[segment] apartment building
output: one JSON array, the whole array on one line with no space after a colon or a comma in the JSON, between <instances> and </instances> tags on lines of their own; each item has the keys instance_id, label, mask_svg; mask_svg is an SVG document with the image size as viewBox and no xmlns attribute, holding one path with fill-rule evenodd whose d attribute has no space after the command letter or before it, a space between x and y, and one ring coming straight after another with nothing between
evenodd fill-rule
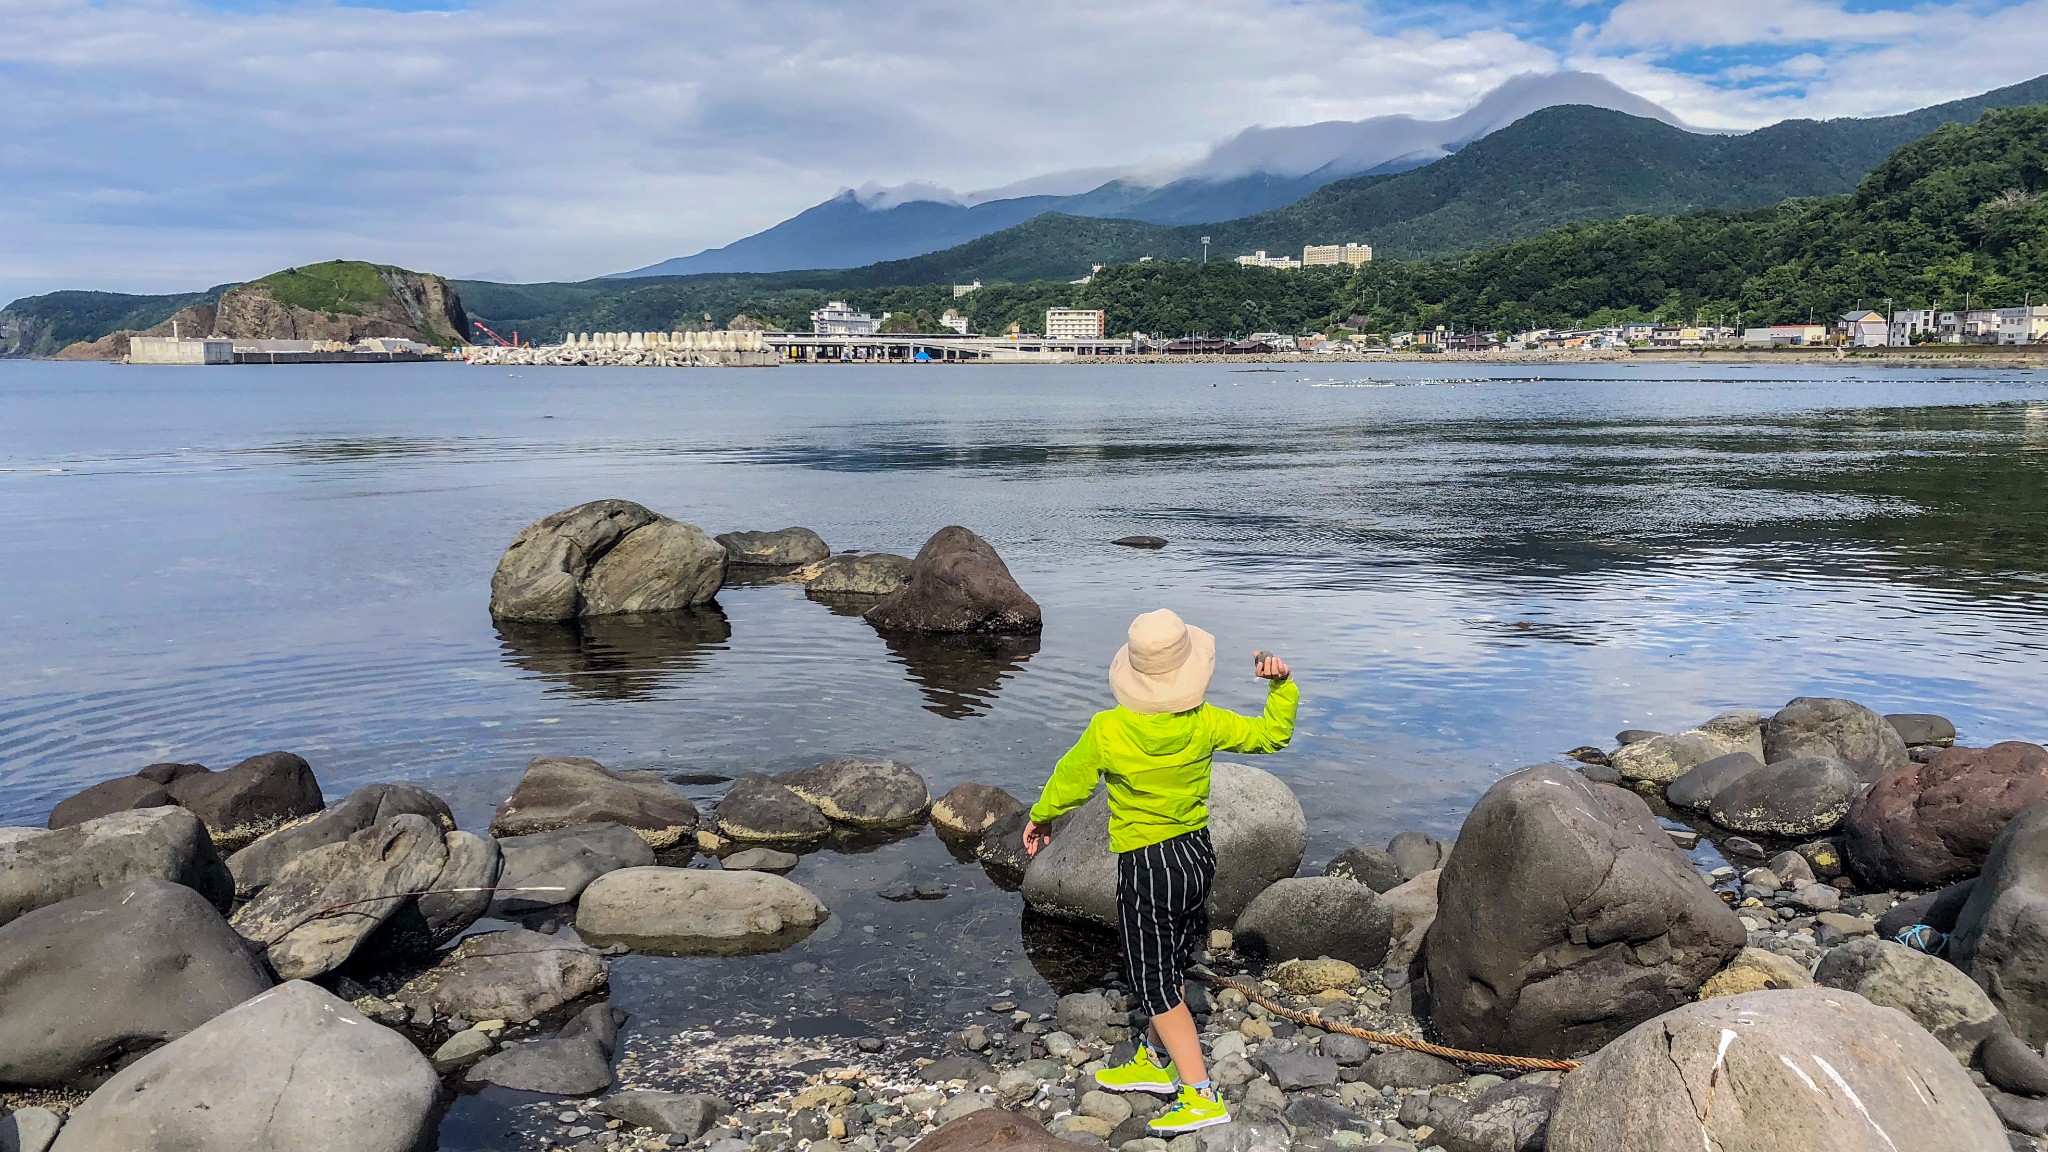
<instances>
[{"instance_id":1,"label":"apartment building","mask_svg":"<svg viewBox=\"0 0 2048 1152\"><path fill-rule=\"evenodd\" d=\"M1372 249L1369 245L1353 243L1314 245L1305 246L1300 262L1302 266L1362 265L1372 261Z\"/></svg>"},{"instance_id":2,"label":"apartment building","mask_svg":"<svg viewBox=\"0 0 2048 1152\"><path fill-rule=\"evenodd\" d=\"M1105 314L1103 310L1060 308L1049 308L1046 314L1044 334L1047 339L1101 340L1104 336Z\"/></svg>"}]
</instances>

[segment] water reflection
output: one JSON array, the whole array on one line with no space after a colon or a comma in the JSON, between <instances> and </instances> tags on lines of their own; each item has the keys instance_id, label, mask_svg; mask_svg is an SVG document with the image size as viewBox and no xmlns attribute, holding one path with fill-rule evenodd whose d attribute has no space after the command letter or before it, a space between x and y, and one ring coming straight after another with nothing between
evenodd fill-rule
<instances>
[{"instance_id":1,"label":"water reflection","mask_svg":"<svg viewBox=\"0 0 2048 1152\"><path fill-rule=\"evenodd\" d=\"M1106 980L1118 978L1121 967L1121 955L1113 933L1099 926L1047 916L1024 906L1021 913L1020 932L1024 951L1032 967L1056 995L1064 995L1100 985Z\"/></svg>"},{"instance_id":2,"label":"water reflection","mask_svg":"<svg viewBox=\"0 0 2048 1152\"><path fill-rule=\"evenodd\" d=\"M733 632L724 612L714 604L675 612L590 618L564 623L498 622L497 630L504 660L551 682L550 690L597 700L622 701L650 698L678 676L703 667L713 653L725 650Z\"/></svg>"},{"instance_id":3,"label":"water reflection","mask_svg":"<svg viewBox=\"0 0 2048 1152\"><path fill-rule=\"evenodd\" d=\"M960 719L983 714L993 702L1004 681L1040 650L1041 640L1038 635L924 635L901 633L881 633L892 658L905 667L908 678L918 687L926 700L925 709L948 719Z\"/></svg>"}]
</instances>

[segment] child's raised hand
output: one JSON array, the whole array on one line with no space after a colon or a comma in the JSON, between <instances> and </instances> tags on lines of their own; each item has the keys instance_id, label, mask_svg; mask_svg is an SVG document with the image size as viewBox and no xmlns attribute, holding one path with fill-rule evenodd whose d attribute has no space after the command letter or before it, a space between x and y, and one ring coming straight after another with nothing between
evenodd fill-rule
<instances>
[{"instance_id":1,"label":"child's raised hand","mask_svg":"<svg viewBox=\"0 0 2048 1152\"><path fill-rule=\"evenodd\" d=\"M1257 676L1275 682L1286 681L1290 676L1290 670L1285 661L1272 653L1255 653L1255 671Z\"/></svg>"},{"instance_id":2,"label":"child's raised hand","mask_svg":"<svg viewBox=\"0 0 2048 1152\"><path fill-rule=\"evenodd\" d=\"M1051 837L1045 829L1034 821L1028 821L1022 836L1023 845L1029 857L1035 857L1042 848L1049 844Z\"/></svg>"}]
</instances>

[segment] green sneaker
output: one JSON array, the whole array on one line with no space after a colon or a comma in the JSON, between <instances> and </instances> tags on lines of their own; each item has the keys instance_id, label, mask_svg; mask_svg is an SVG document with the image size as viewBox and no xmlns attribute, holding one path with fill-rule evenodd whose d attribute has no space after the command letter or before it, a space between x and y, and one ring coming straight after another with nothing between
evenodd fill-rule
<instances>
[{"instance_id":1,"label":"green sneaker","mask_svg":"<svg viewBox=\"0 0 2048 1152\"><path fill-rule=\"evenodd\" d=\"M1227 1107L1221 1100L1209 1098L1192 1087L1184 1086L1180 1091L1175 1108L1150 1122L1149 1129L1154 1134L1170 1136L1227 1123L1231 1120Z\"/></svg>"},{"instance_id":2,"label":"green sneaker","mask_svg":"<svg viewBox=\"0 0 2048 1152\"><path fill-rule=\"evenodd\" d=\"M1172 1093L1180 1083L1176 1069L1170 1061L1163 1066L1155 1062L1149 1047L1139 1044L1137 1052L1131 1061L1116 1067L1103 1069L1095 1073L1095 1079L1102 1088L1114 1092L1137 1092Z\"/></svg>"}]
</instances>

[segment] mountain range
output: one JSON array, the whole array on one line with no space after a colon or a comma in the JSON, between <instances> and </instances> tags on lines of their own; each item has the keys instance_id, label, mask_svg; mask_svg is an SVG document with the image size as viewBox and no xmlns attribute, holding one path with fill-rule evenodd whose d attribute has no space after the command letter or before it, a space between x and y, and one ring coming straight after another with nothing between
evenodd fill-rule
<instances>
[{"instance_id":1,"label":"mountain range","mask_svg":"<svg viewBox=\"0 0 2048 1152\"><path fill-rule=\"evenodd\" d=\"M1461 115L1437 121L1399 115L1296 126L1249 128L1211 148L1199 161L1162 170L1156 165L1120 172L1055 173L986 192L958 195L927 185L846 191L766 230L718 248L619 274L624 277L854 267L930 253L1008 228L1045 213L1174 225L1236 219L1293 203L1335 180L1365 174L1395 173L1421 167L1545 108L1567 105L1598 107L1685 127L1669 111L1594 74L1566 72L1517 76L1502 84Z\"/></svg>"}]
</instances>

